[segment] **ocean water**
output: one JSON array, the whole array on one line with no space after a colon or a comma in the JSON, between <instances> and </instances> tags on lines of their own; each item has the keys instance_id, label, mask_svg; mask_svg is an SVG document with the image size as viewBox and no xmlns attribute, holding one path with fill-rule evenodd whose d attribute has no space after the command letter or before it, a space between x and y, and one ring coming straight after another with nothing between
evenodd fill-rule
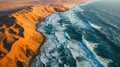
<instances>
[{"instance_id":1,"label":"ocean water","mask_svg":"<svg viewBox=\"0 0 120 67\"><path fill-rule=\"evenodd\" d=\"M37 25L38 29L38 31L42 32L46 37L46 40L42 46L39 50L40 53L35 57L31 63L30 67L120 67L120 6L119 8L120 1L118 0L95 0L93 1L88 3L77 5L73 7L69 10L64 12L59 12L52 14L45 18L45 21L41 22Z\"/></svg>"}]
</instances>

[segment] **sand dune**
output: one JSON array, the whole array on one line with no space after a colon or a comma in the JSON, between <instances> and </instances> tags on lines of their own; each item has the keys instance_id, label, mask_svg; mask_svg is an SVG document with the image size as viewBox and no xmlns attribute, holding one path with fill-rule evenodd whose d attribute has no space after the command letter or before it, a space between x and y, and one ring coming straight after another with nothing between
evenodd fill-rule
<instances>
[{"instance_id":1,"label":"sand dune","mask_svg":"<svg viewBox=\"0 0 120 67\"><path fill-rule=\"evenodd\" d=\"M43 21L46 16L57 11L66 11L69 7L74 5L78 3L78 2L70 3L67 3L67 1L63 4L61 5L62 2L60 0L58 0L58 2L55 1L57 0L50 0L50 2L55 2L55 4L47 4L48 3L47 0L44 0L44 1L46 4L45 6L45 3L43 7L43 5L37 5L32 7L28 7L17 12L13 13L9 15L7 15L0 17L0 67L28 67L30 59L36 54L37 54L37 50L44 41L45 39L44 35L41 33L36 31L36 24L41 21ZM87 2L81 0L79 3ZM0 4L1 3L4 1L0 0ZM15 4L17 1L18 0L14 0ZM27 0L30 1L31 1L31 4L33 0ZM8 2L12 0L7 0ZM43 2L41 0L39 1ZM58 3L59 1L61 2L59 3ZM25 0L20 0L23 1ZM8 8L10 8L9 6Z\"/></svg>"}]
</instances>

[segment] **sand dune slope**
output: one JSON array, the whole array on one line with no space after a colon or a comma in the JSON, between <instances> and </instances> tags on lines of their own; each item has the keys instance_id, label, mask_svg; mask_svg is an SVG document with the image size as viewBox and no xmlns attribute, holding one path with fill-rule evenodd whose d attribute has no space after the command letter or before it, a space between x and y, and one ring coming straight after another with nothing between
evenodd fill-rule
<instances>
[{"instance_id":1,"label":"sand dune slope","mask_svg":"<svg viewBox=\"0 0 120 67\"><path fill-rule=\"evenodd\" d=\"M31 57L36 54L38 47L39 49L40 44L42 44L44 40L44 36L39 32L36 31L36 25L35 25L38 21L42 21L44 17L56 11L56 9L59 10L63 11L67 9L63 7L54 8L53 6L33 6L35 7L31 7L27 8L15 13L8 16L4 16L0 18L0 67L18 67L16 66L21 67L27 67L28 64Z\"/></svg>"}]
</instances>

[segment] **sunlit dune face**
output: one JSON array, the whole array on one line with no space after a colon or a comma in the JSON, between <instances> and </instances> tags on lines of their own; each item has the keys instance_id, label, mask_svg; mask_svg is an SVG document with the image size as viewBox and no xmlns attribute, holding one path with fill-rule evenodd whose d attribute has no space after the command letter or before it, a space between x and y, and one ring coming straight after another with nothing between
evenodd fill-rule
<instances>
[{"instance_id":1,"label":"sunlit dune face","mask_svg":"<svg viewBox=\"0 0 120 67\"><path fill-rule=\"evenodd\" d=\"M21 26L16 23L14 22L16 22L14 17L12 17L4 16L0 18L0 43L1 41L0 45L0 49L1 47L0 52L0 58L2 58L10 51L12 46L15 41L19 40L19 38L23 38L25 36L23 34L24 30Z\"/></svg>"},{"instance_id":2,"label":"sunlit dune face","mask_svg":"<svg viewBox=\"0 0 120 67\"><path fill-rule=\"evenodd\" d=\"M40 13L40 15L41 15L43 16L36 15L36 13L39 14L39 13L36 12L34 13L32 8L31 7L27 7L29 8L26 8L21 11L20 11L8 16L4 16L0 17L0 67L28 67L29 62L32 56L33 56L37 53L37 49L40 47L38 46L44 42L44 35L43 37L42 33L36 31L36 26L35 26L38 20L41 20L45 14ZM41 6L39 10L41 10L41 8L45 8ZM34 9L38 10L37 8ZM47 11L46 14L48 14ZM40 17L42 18L39 18Z\"/></svg>"}]
</instances>

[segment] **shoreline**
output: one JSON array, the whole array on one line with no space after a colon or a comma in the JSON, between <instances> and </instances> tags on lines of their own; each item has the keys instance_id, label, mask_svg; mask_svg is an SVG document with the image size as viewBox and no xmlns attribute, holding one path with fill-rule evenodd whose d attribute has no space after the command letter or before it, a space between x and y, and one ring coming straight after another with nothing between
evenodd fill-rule
<instances>
[{"instance_id":1,"label":"shoreline","mask_svg":"<svg viewBox=\"0 0 120 67\"><path fill-rule=\"evenodd\" d=\"M41 50L39 50L46 40L40 45L40 47L38 49L37 54L33 56L30 60L29 65L27 66L31 66L31 64L34 60L38 53L39 54L40 54L39 51ZM88 3L86 4L91 3L91 0L87 0L89 1L78 4L72 6L68 8L69 9L61 12L69 11L68 10L75 7L76 6L82 4L80 5L84 4ZM44 17L44 18L48 17L53 14L56 13L55 11L54 13L52 13ZM36 24L36 28L38 23L43 23L44 21L44 20L39 22ZM39 31L36 29L37 32L41 32ZM45 35L44 37L46 38Z\"/></svg>"},{"instance_id":2,"label":"shoreline","mask_svg":"<svg viewBox=\"0 0 120 67\"><path fill-rule=\"evenodd\" d=\"M68 4L63 4L67 6L54 5L52 6L48 5L44 6L39 5L41 6L35 6L28 8L23 9L7 16L8 17L5 17L7 19L3 19L1 18L5 18L4 17L0 18L1 19L2 19L1 21L4 21L2 25L2 27L0 27L0 29L5 29L6 32L9 32L12 28L17 34L13 35L13 31L12 33L0 33L0 36L4 36L3 35L6 37L3 37L1 41L4 41L5 38L10 39L9 41L6 41L10 43L14 41L15 42L11 44L12 46L11 45L11 50L9 51L6 50L7 49L2 46L2 47L1 48L1 43L0 46L1 49L2 48L0 51L1 51L6 54L2 56L3 58L0 59L0 66L2 67L11 67L9 66L17 67L19 62L23 67L28 67L30 63L30 62L35 55L37 54L38 50L43 43L44 43L45 39L44 35L40 32L36 30L36 24L41 21L45 21L43 19L48 16L56 12L62 12L68 10L71 6L72 8L73 4L69 6ZM12 23L14 20L14 22L10 27L11 29L10 29L5 26L8 26L10 22ZM19 25L19 29L18 28L17 30L15 25ZM15 40L12 38L17 38L17 40L13 41ZM84 2L80 2L80 4L82 3L86 3ZM19 36L18 32L19 33L21 34ZM74 6L76 5L78 4L74 4ZM12 19L12 22L11 20L10 20L8 19ZM3 46L4 44L4 43L2 44ZM8 20L10 21L5 21ZM13 19L11 18L15 18ZM19 30L20 30L22 31L19 31ZM4 50L2 50L3 48ZM5 24L6 23L8 24ZM1 55L0 56L1 58ZM7 66L6 65L7 63Z\"/></svg>"}]
</instances>

